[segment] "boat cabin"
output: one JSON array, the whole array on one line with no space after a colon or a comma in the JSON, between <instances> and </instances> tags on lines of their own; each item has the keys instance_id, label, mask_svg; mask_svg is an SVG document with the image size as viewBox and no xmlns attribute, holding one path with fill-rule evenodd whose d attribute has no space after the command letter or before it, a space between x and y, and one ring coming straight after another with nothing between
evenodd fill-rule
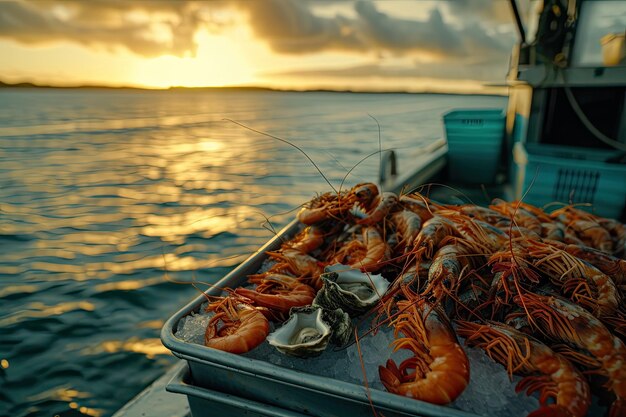
<instances>
[{"instance_id":1,"label":"boat cabin","mask_svg":"<svg viewBox=\"0 0 626 417\"><path fill-rule=\"evenodd\" d=\"M432 198L447 202L487 204L496 197L514 200L522 198L525 202L539 206L553 205L555 209L569 203L602 216L623 219L626 215L626 47L624 38L626 26L626 1L608 0L546 0L540 12L532 3L524 12L519 1L510 0L518 26L520 42L513 49L508 77L509 97L506 113L500 113L496 110L457 110L443 116L447 139L447 150L432 153L433 158L418 169L389 181L389 163L383 164L380 182L397 187L403 184L443 183L451 187L431 187L428 191Z\"/></svg>"}]
</instances>

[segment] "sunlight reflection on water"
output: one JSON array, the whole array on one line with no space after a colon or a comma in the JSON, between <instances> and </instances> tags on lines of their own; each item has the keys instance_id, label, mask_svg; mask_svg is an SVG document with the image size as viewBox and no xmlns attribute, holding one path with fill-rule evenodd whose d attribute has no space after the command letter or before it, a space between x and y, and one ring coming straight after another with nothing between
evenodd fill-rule
<instances>
[{"instance_id":1,"label":"sunlight reflection on water","mask_svg":"<svg viewBox=\"0 0 626 417\"><path fill-rule=\"evenodd\" d=\"M406 151L442 137L441 115L452 107L491 107L504 105L504 98L369 94L237 92L149 92L70 90L0 90L0 239L0 325L4 333L0 340L1 378L0 409L15 417L43 414L110 415L175 361L158 342L160 324L197 294L196 289L173 281L217 281L273 235L263 225L268 219L277 230L291 219L301 203L330 188L300 151L222 120L227 117L293 141L315 160L333 184L338 185L348 170L364 156L378 150L378 130L367 114L374 114L382 126L383 147L399 149L401 169L411 162ZM376 179L378 158L370 158L354 170L346 184Z\"/></svg>"}]
</instances>

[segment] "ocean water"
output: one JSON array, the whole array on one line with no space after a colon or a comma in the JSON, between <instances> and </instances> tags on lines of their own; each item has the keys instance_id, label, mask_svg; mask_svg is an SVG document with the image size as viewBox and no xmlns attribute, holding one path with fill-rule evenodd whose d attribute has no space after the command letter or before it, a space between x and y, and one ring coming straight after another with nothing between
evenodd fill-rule
<instances>
[{"instance_id":1,"label":"ocean water","mask_svg":"<svg viewBox=\"0 0 626 417\"><path fill-rule=\"evenodd\" d=\"M413 152L444 136L441 115L452 108L505 107L505 97L398 94L300 93L256 91L139 91L125 90L1 89L0 94L0 416L110 416L177 360L160 344L159 330L165 320L198 294L191 281L200 288L221 278L288 222L302 203L331 187L302 152L307 154L335 188L378 178L378 149L395 149L400 153L399 169L409 169ZM284 139L287 143L238 126L234 121Z\"/></svg>"}]
</instances>

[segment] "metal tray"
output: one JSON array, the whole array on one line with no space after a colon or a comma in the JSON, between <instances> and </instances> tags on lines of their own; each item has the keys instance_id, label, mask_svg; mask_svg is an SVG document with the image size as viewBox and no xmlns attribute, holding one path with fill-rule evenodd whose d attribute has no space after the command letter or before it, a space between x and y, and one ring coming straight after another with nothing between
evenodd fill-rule
<instances>
[{"instance_id":1,"label":"metal tray","mask_svg":"<svg viewBox=\"0 0 626 417\"><path fill-rule=\"evenodd\" d=\"M161 334L162 343L177 356L187 361L195 385L247 399L273 405L298 412L321 417L356 415L373 415L372 407L387 417L404 416L422 416L477 417L474 414L448 407L435 405L374 389L367 392L364 386L281 367L270 363L233 354L182 341L174 336L174 332L180 319L193 311L197 311L206 298L201 295L172 316L164 325ZM278 249L283 241L293 235L299 229L299 223L295 220L254 254L216 284L216 288L206 291L211 295L219 295L219 288L227 287L234 288L244 283L248 275L256 273L267 256L264 252Z\"/></svg>"},{"instance_id":2,"label":"metal tray","mask_svg":"<svg viewBox=\"0 0 626 417\"><path fill-rule=\"evenodd\" d=\"M191 381L189 370L186 365L173 377L166 387L167 392L182 394L186 395L192 417L229 416L272 417L305 417L304 414L299 413L266 404L208 389L195 386Z\"/></svg>"}]
</instances>

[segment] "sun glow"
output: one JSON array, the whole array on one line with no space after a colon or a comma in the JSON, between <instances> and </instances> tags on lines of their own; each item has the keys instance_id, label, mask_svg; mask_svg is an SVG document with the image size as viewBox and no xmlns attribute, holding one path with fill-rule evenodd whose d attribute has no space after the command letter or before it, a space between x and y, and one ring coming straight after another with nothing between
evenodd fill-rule
<instances>
[{"instance_id":1,"label":"sun glow","mask_svg":"<svg viewBox=\"0 0 626 417\"><path fill-rule=\"evenodd\" d=\"M199 86L216 87L231 85L243 85L251 83L256 79L240 43L226 36L218 36L202 31L197 34L198 50L195 57L177 57L169 55L143 60L137 64L133 75L134 83L145 86L166 88L172 86L199 87Z\"/></svg>"}]
</instances>

